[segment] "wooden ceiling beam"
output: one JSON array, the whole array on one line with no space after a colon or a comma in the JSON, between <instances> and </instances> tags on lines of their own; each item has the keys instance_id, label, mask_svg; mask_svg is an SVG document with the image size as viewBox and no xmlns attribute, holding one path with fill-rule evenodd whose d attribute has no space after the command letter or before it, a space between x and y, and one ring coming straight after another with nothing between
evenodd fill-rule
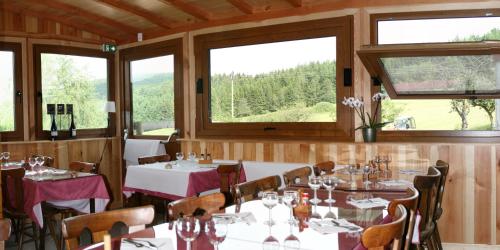
<instances>
[{"instance_id":1,"label":"wooden ceiling beam","mask_svg":"<svg viewBox=\"0 0 500 250\"><path fill-rule=\"evenodd\" d=\"M303 0L285 0L289 3L294 7L303 7Z\"/></svg>"},{"instance_id":2,"label":"wooden ceiling beam","mask_svg":"<svg viewBox=\"0 0 500 250\"><path fill-rule=\"evenodd\" d=\"M209 21L213 19L213 17L212 13L208 12L197 6L191 3L189 3L184 0L157 0L165 4L169 4L182 11L188 14L197 18L205 21Z\"/></svg>"},{"instance_id":3,"label":"wooden ceiling beam","mask_svg":"<svg viewBox=\"0 0 500 250\"><path fill-rule=\"evenodd\" d=\"M237 8L242 12L246 14L253 14L255 13L255 9L254 7L244 0L226 0L230 3L235 7Z\"/></svg>"},{"instance_id":4,"label":"wooden ceiling beam","mask_svg":"<svg viewBox=\"0 0 500 250\"><path fill-rule=\"evenodd\" d=\"M120 0L94 0L96 1L105 4L114 8L129 12L133 14L141 17L152 23L165 29L169 29L173 28L175 21L160 16L153 13L141 7L134 5L128 3Z\"/></svg>"},{"instance_id":5,"label":"wooden ceiling beam","mask_svg":"<svg viewBox=\"0 0 500 250\"><path fill-rule=\"evenodd\" d=\"M69 14L78 16L87 19L91 22L98 22L116 29L120 30L120 32L127 33L133 35L137 34L140 30L136 28L116 21L110 18L105 17L88 11L78 7L55 0L25 0L35 4L39 4L55 9L61 10L66 12Z\"/></svg>"},{"instance_id":6,"label":"wooden ceiling beam","mask_svg":"<svg viewBox=\"0 0 500 250\"><path fill-rule=\"evenodd\" d=\"M116 34L111 33L109 30L105 30L97 26L90 24L81 24L73 21L69 21L67 17L59 16L52 13L48 13L44 12L34 11L24 8L14 7L11 3L7 2L0 2L0 9L16 13L18 13L44 19L50 20L56 22L79 29L85 31L96 34L104 38L110 38L116 41L129 40L131 37L120 36Z\"/></svg>"}]
</instances>

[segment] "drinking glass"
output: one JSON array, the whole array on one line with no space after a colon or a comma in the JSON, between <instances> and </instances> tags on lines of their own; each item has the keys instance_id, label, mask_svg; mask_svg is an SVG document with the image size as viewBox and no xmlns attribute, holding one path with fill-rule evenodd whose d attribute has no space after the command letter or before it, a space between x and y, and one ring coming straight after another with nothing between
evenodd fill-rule
<instances>
[{"instance_id":1,"label":"drinking glass","mask_svg":"<svg viewBox=\"0 0 500 250\"><path fill-rule=\"evenodd\" d=\"M371 184L371 182L369 180L369 176L371 169L372 168L368 165L365 165L363 168L363 176L364 182L362 182L366 185Z\"/></svg>"},{"instance_id":2,"label":"drinking glass","mask_svg":"<svg viewBox=\"0 0 500 250\"><path fill-rule=\"evenodd\" d=\"M326 176L324 177L323 178L323 186L329 191L328 194L328 198L325 202L330 204L335 202L335 201L332 197L332 192L336 186L337 185L337 181L335 177L330 176Z\"/></svg>"},{"instance_id":3,"label":"drinking glass","mask_svg":"<svg viewBox=\"0 0 500 250\"><path fill-rule=\"evenodd\" d=\"M297 191L289 190L285 190L283 194L283 201L290 209L290 214L289 223L293 225L296 222L293 216L293 207L297 205L298 196L298 192Z\"/></svg>"},{"instance_id":4,"label":"drinking glass","mask_svg":"<svg viewBox=\"0 0 500 250\"><path fill-rule=\"evenodd\" d=\"M5 162L9 162L8 161L10 157L10 152L3 152L3 160L4 158Z\"/></svg>"},{"instance_id":5,"label":"drinking glass","mask_svg":"<svg viewBox=\"0 0 500 250\"><path fill-rule=\"evenodd\" d=\"M380 171L380 164L382 163L382 159L380 155L377 155L376 157L375 155L374 164L375 162L377 167Z\"/></svg>"},{"instance_id":6,"label":"drinking glass","mask_svg":"<svg viewBox=\"0 0 500 250\"><path fill-rule=\"evenodd\" d=\"M320 177L313 176L309 178L309 180L308 184L311 189L313 189L314 193L314 198L309 201L313 204L318 204L322 201L321 200L317 198L317 190L321 187L322 183L322 181Z\"/></svg>"},{"instance_id":7,"label":"drinking glass","mask_svg":"<svg viewBox=\"0 0 500 250\"><path fill-rule=\"evenodd\" d=\"M183 161L184 155L182 152L177 152L176 155L176 160L177 158L176 164L179 165L179 163L182 159Z\"/></svg>"},{"instance_id":8,"label":"drinking glass","mask_svg":"<svg viewBox=\"0 0 500 250\"><path fill-rule=\"evenodd\" d=\"M176 222L176 230L178 235L185 241L186 241L186 249L189 250L191 249L191 242L195 240L198 236L200 232L200 224L198 219L194 217L180 217Z\"/></svg>"},{"instance_id":9,"label":"drinking glass","mask_svg":"<svg viewBox=\"0 0 500 250\"><path fill-rule=\"evenodd\" d=\"M270 226L274 225L274 221L272 219L272 208L277 205L278 201L278 193L273 191L267 191L263 193L262 201L265 207L266 206L269 210L269 220L265 222L265 224Z\"/></svg>"},{"instance_id":10,"label":"drinking glass","mask_svg":"<svg viewBox=\"0 0 500 250\"><path fill-rule=\"evenodd\" d=\"M218 250L218 245L224 241L227 233L227 224L225 223L221 223L221 220L216 218L212 218L212 219L206 222L205 225L205 233L210 243L214 246L214 250Z\"/></svg>"},{"instance_id":11,"label":"drinking glass","mask_svg":"<svg viewBox=\"0 0 500 250\"><path fill-rule=\"evenodd\" d=\"M355 175L356 171L356 166L352 164L350 165L349 165L347 170L348 170L349 175L350 179L349 183L351 184L354 183L353 176L354 173Z\"/></svg>"},{"instance_id":12,"label":"drinking glass","mask_svg":"<svg viewBox=\"0 0 500 250\"><path fill-rule=\"evenodd\" d=\"M43 157L37 157L35 158L37 165L38 165L40 170L38 171L42 172L45 168L44 164L45 162L45 158Z\"/></svg>"},{"instance_id":13,"label":"drinking glass","mask_svg":"<svg viewBox=\"0 0 500 250\"><path fill-rule=\"evenodd\" d=\"M263 250L279 250L280 248L280 244L278 240L274 237L272 236L271 229L271 225L268 225L269 229L269 236L263 240L262 246Z\"/></svg>"},{"instance_id":14,"label":"drinking glass","mask_svg":"<svg viewBox=\"0 0 500 250\"><path fill-rule=\"evenodd\" d=\"M35 171L35 165L37 164L36 159L35 157L32 157L28 158L28 163L31 168L32 171Z\"/></svg>"},{"instance_id":15,"label":"drinking glass","mask_svg":"<svg viewBox=\"0 0 500 250\"><path fill-rule=\"evenodd\" d=\"M191 161L195 161L196 159L196 153L194 152L190 152L188 155L188 159Z\"/></svg>"},{"instance_id":16,"label":"drinking glass","mask_svg":"<svg viewBox=\"0 0 500 250\"><path fill-rule=\"evenodd\" d=\"M293 234L293 226L294 225L290 224L290 235L285 238L284 241L284 248L285 250L292 249L300 249L300 240L294 235Z\"/></svg>"}]
</instances>

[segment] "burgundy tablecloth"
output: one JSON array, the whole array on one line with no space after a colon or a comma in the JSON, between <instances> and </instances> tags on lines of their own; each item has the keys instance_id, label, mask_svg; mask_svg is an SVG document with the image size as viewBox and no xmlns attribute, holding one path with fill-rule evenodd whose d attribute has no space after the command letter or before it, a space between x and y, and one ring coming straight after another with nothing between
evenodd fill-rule
<instances>
[{"instance_id":1,"label":"burgundy tablecloth","mask_svg":"<svg viewBox=\"0 0 500 250\"><path fill-rule=\"evenodd\" d=\"M36 210L40 208L43 201L65 201L85 199L103 199L107 205L110 198L104 181L102 176L98 175L90 176L68 179L53 181L36 181L25 178L23 182L24 192L24 209L28 216L39 225L43 227L43 218L38 215ZM96 205L96 212L99 212L105 208L98 208Z\"/></svg>"}]
</instances>

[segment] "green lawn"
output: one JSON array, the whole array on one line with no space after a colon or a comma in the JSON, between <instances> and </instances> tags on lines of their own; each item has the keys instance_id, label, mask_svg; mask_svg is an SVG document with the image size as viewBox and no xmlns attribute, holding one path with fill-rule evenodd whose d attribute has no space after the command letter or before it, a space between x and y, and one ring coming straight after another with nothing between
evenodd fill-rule
<instances>
[{"instance_id":1,"label":"green lawn","mask_svg":"<svg viewBox=\"0 0 500 250\"><path fill-rule=\"evenodd\" d=\"M176 130L173 128L164 128L162 129L147 131L144 132L143 135L157 135L168 136L174 132Z\"/></svg>"},{"instance_id":2,"label":"green lawn","mask_svg":"<svg viewBox=\"0 0 500 250\"><path fill-rule=\"evenodd\" d=\"M398 105L404 105L404 109L400 116L412 116L415 120L417 130L461 130L461 122L460 118L456 112L450 112L451 109L450 100L391 100ZM489 120L486 112L476 107L472 107L468 116L468 121L469 125L468 130L490 130ZM386 129L390 129L390 125L388 125Z\"/></svg>"}]
</instances>

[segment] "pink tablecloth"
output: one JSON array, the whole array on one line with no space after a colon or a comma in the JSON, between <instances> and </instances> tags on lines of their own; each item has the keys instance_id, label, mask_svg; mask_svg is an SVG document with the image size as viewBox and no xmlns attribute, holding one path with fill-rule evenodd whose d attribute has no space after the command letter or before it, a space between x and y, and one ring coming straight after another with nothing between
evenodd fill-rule
<instances>
[{"instance_id":1,"label":"pink tablecloth","mask_svg":"<svg viewBox=\"0 0 500 250\"><path fill-rule=\"evenodd\" d=\"M169 194L169 190L161 190L163 191L144 189L146 188L133 187L129 187L125 184L123 191L126 192L137 192L158 197L172 200L176 200L187 197L195 196L200 193L214 189L220 188L220 178L218 174L216 169L212 169L205 171L193 172L189 173L188 182L186 188L186 196L181 196L170 193ZM246 177L245 172L243 167L240 173L240 183L246 181Z\"/></svg>"},{"instance_id":2,"label":"pink tablecloth","mask_svg":"<svg viewBox=\"0 0 500 250\"><path fill-rule=\"evenodd\" d=\"M107 204L110 198L102 176L98 175L90 176L53 181L35 181L25 178L23 182L24 192L24 209L28 216L40 226L43 227L43 217L41 213L41 203L53 201L61 204L63 201L69 201L95 199L95 211L98 212L104 211ZM87 211L79 211L82 212L89 212Z\"/></svg>"}]
</instances>

